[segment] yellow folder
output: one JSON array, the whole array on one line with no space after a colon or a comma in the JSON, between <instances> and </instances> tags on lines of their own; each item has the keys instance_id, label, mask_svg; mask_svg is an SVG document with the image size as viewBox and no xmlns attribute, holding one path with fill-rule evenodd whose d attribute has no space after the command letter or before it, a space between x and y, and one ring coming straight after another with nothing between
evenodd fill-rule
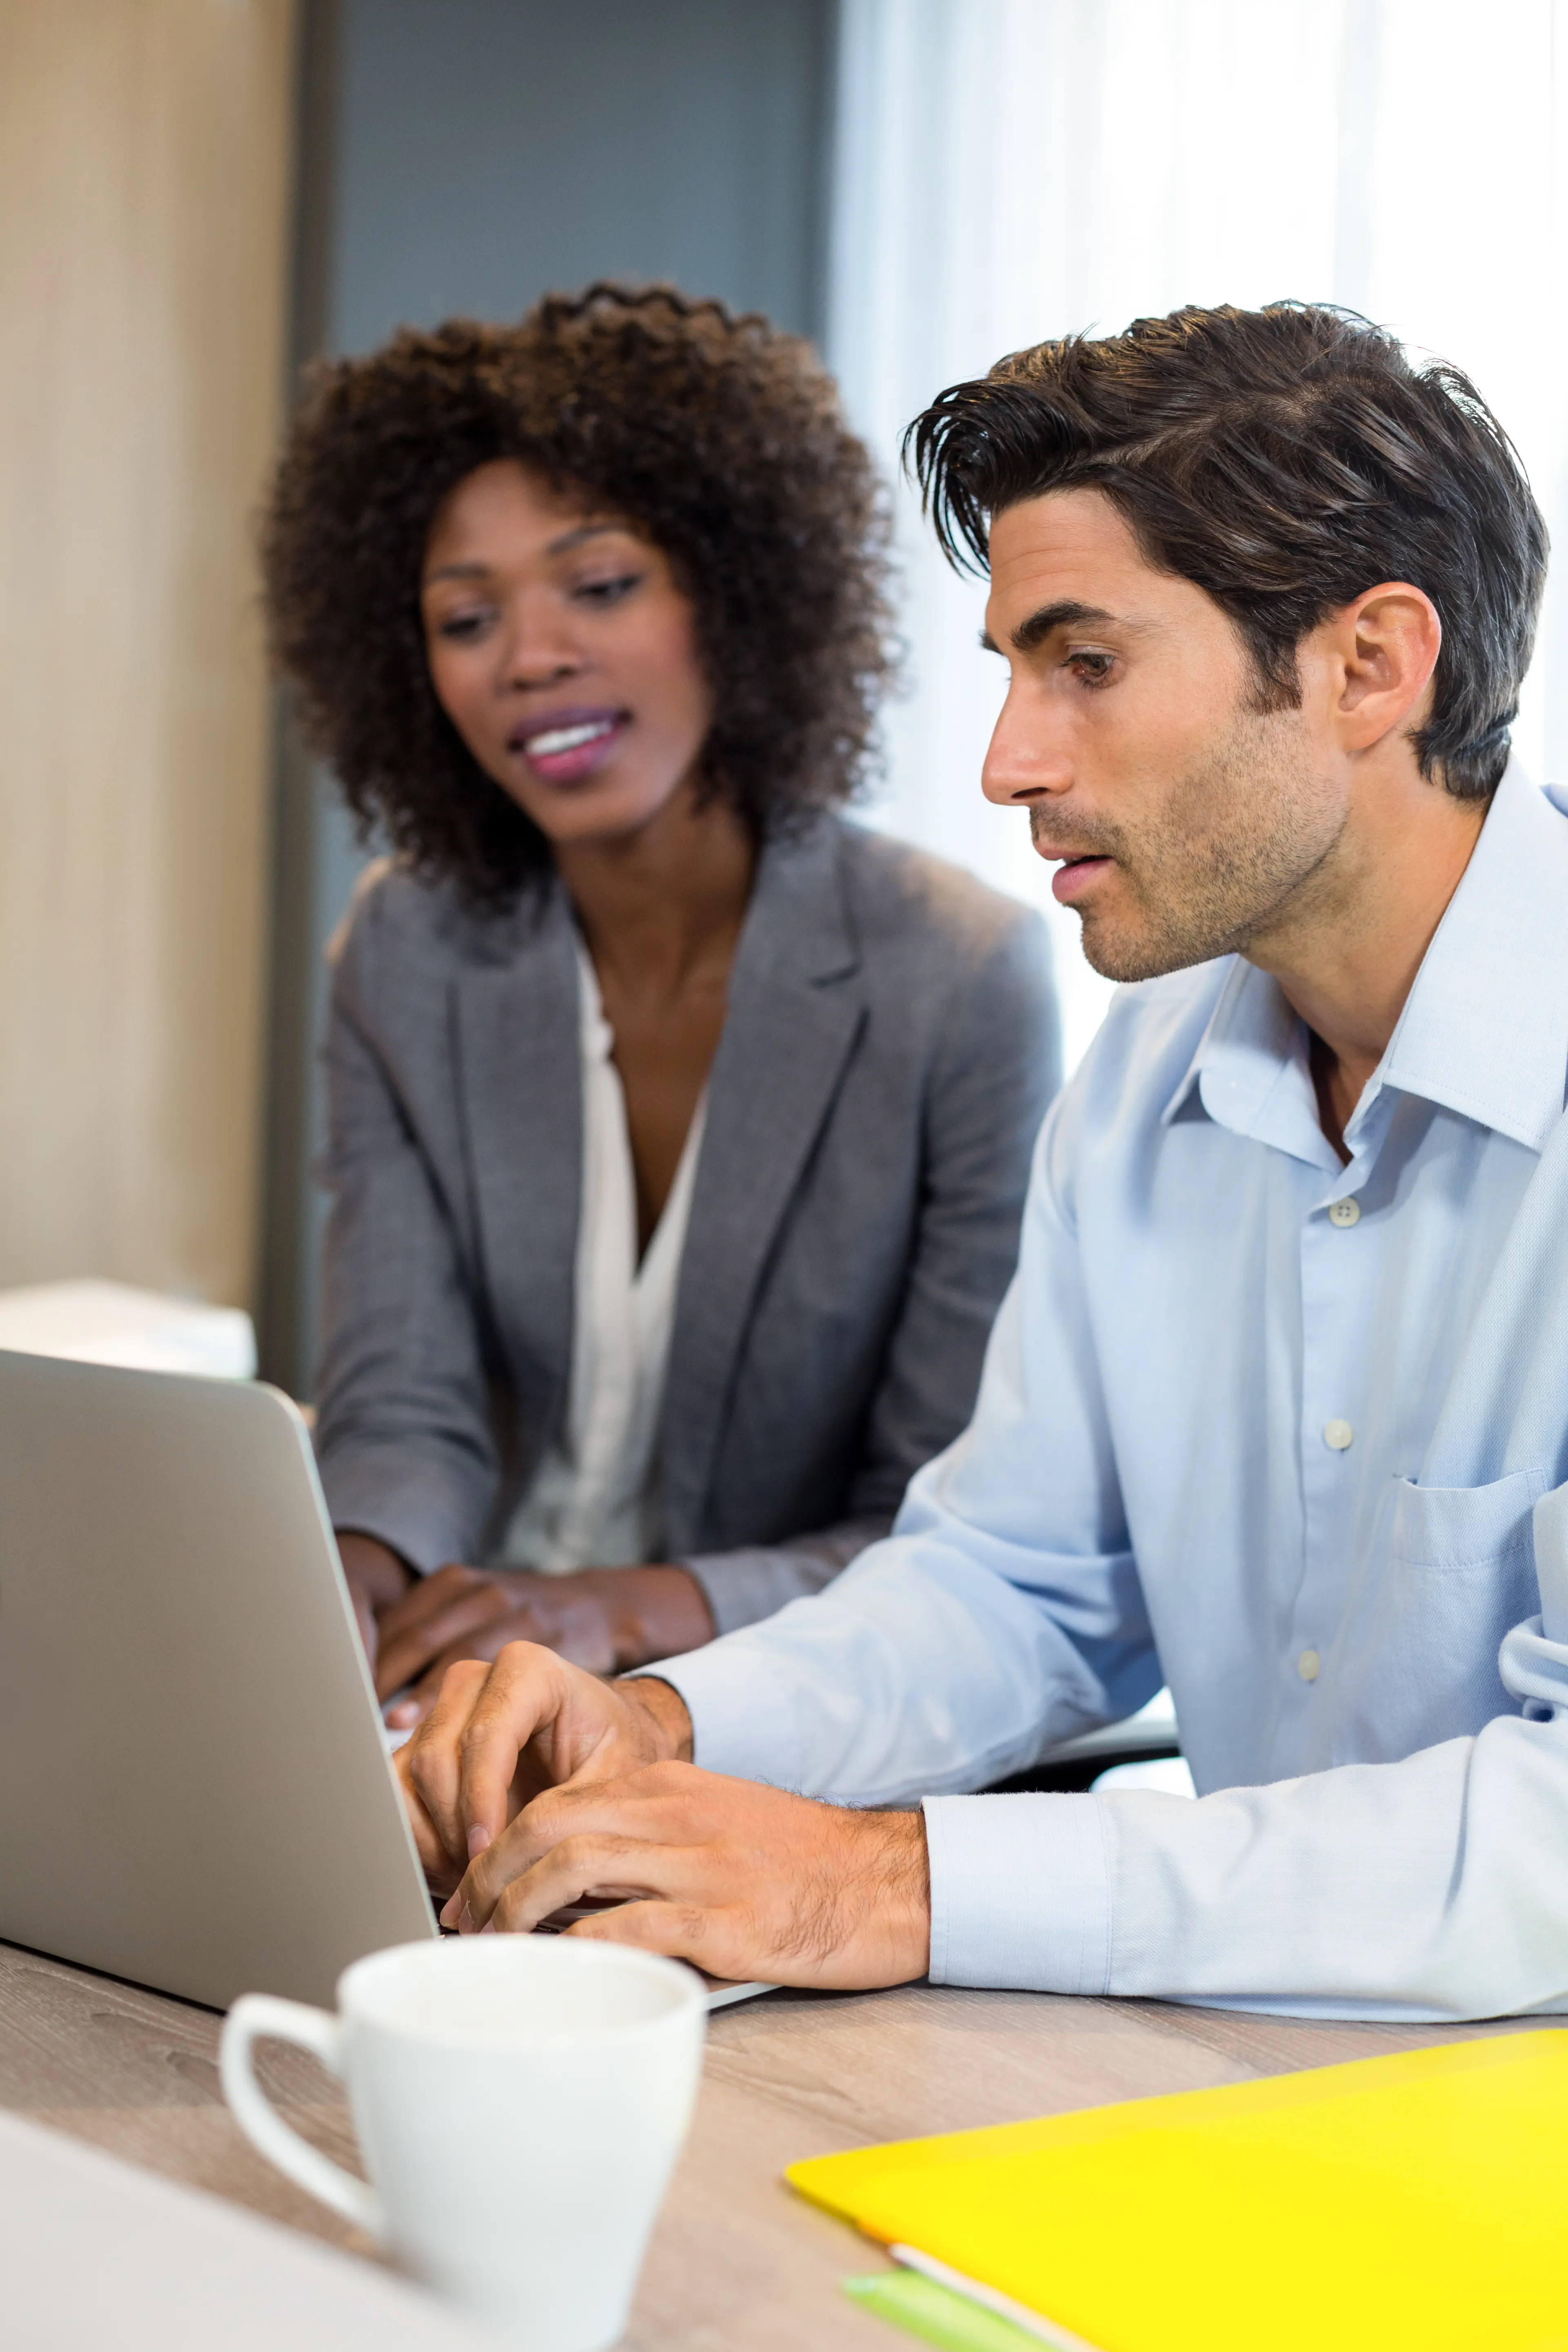
<instances>
[{"instance_id":1,"label":"yellow folder","mask_svg":"<svg viewBox=\"0 0 1568 2352\"><path fill-rule=\"evenodd\" d=\"M1075 2339L1099 2352L1568 2352L1568 2029L1504 2034L1254 2082L819 2158L789 2168L791 2185L889 2247L910 2249L938 2274L959 2274L1041 2321L1045 2341Z\"/></svg>"}]
</instances>

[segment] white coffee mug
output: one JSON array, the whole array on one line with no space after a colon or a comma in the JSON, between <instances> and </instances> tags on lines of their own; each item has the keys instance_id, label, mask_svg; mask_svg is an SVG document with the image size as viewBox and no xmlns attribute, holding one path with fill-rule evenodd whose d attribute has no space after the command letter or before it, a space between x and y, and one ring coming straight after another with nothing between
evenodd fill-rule
<instances>
[{"instance_id":1,"label":"white coffee mug","mask_svg":"<svg viewBox=\"0 0 1568 2352\"><path fill-rule=\"evenodd\" d=\"M241 2127L262 2153L306 2189L377 2238L415 2275L504 2335L520 2352L602 2352L623 2334L649 2233L689 2122L700 2070L706 2015L702 1980L679 1963L626 1948L561 1937L485 1936L392 1948L351 1965L337 1984L338 2015L268 1995L244 1995L226 2017L219 2052L224 2093ZM306 2047L344 2081L371 2186L357 2179L305 2142L279 2115L254 2079L252 2045L270 2036Z\"/></svg>"}]
</instances>

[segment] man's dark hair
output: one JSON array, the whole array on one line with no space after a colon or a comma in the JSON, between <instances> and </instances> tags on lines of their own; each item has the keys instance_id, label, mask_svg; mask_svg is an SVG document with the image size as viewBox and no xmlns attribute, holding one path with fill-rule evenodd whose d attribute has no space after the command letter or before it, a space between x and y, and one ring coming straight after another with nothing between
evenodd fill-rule
<instances>
[{"instance_id":1,"label":"man's dark hair","mask_svg":"<svg viewBox=\"0 0 1568 2352\"><path fill-rule=\"evenodd\" d=\"M1018 502L1053 490L1092 486L1116 504L1151 562L1201 587L1227 613L1251 649L1259 675L1260 708L1289 708L1300 701L1296 646L1326 615L1384 580L1406 580L1431 598L1444 626L1429 719L1413 737L1421 770L1461 799L1484 799L1500 782L1532 646L1549 548L1545 527L1513 446L1468 378L1446 364L1414 367L1394 337L1351 312L1283 301L1258 310L1186 308L1100 341L1071 336L1005 357L984 379L950 387L910 427L905 442L945 552L959 569L985 566L990 517Z\"/></svg>"},{"instance_id":2,"label":"man's dark hair","mask_svg":"<svg viewBox=\"0 0 1568 2352\"><path fill-rule=\"evenodd\" d=\"M719 303L600 283L576 298L547 297L511 328L455 320L431 332L403 331L371 356L317 366L292 424L263 523L263 563L274 657L296 683L307 734L330 761L362 825L379 825L416 870L453 879L471 901L502 907L552 862L545 836L474 760L434 696L420 623L421 571L429 530L445 499L475 468L509 457L617 511L661 549L691 603L715 713L702 757L706 789L727 797L760 837L789 829L849 797L866 765L877 703L890 666L884 498L866 448L846 427L834 385L806 343Z\"/></svg>"}]
</instances>

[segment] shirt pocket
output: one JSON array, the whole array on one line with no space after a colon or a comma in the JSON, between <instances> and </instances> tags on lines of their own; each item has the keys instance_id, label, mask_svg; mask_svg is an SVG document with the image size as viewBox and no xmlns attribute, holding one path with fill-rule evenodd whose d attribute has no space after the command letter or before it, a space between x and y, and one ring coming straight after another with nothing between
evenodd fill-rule
<instances>
[{"instance_id":1,"label":"shirt pocket","mask_svg":"<svg viewBox=\"0 0 1568 2352\"><path fill-rule=\"evenodd\" d=\"M1395 1560L1414 1569L1466 1570L1500 1563L1520 1550L1529 1555L1532 1573L1533 1553L1531 1523L1534 1503L1547 1489L1548 1478L1543 1471L1523 1470L1481 1487L1465 1488L1426 1487L1403 1477L1396 1478L1388 1548Z\"/></svg>"},{"instance_id":2,"label":"shirt pocket","mask_svg":"<svg viewBox=\"0 0 1568 2352\"><path fill-rule=\"evenodd\" d=\"M1342 1654L1350 1753L1366 1760L1395 1759L1452 1738L1473 1735L1499 1713L1515 1710L1500 1677L1498 1654L1504 1634L1538 1611L1531 1522L1534 1503L1550 1484L1545 1473L1528 1469L1479 1487L1443 1488L1395 1479L1381 1572L1371 1579L1365 1604L1346 1627Z\"/></svg>"}]
</instances>

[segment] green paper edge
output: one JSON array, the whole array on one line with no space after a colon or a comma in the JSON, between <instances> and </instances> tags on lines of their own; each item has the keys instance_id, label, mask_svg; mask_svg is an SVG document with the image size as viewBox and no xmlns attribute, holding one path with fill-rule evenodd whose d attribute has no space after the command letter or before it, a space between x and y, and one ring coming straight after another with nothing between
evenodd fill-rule
<instances>
[{"instance_id":1,"label":"green paper edge","mask_svg":"<svg viewBox=\"0 0 1568 2352\"><path fill-rule=\"evenodd\" d=\"M843 2281L843 2292L865 2307L943 2352L1041 2352L1040 2338L920 2273L901 2268Z\"/></svg>"}]
</instances>

